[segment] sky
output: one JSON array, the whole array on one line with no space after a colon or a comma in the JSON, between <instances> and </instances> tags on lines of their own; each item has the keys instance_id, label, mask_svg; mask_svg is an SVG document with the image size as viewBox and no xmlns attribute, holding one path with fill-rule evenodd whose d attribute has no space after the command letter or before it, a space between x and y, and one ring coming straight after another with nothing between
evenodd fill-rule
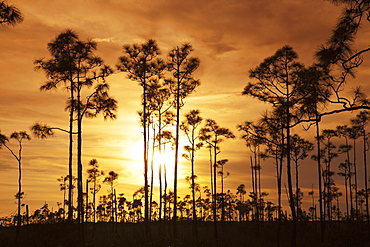
<instances>
[{"instance_id":1,"label":"sky","mask_svg":"<svg viewBox=\"0 0 370 247\"><path fill-rule=\"evenodd\" d=\"M50 58L46 45L67 28L74 30L82 40L92 39L98 43L96 54L103 58L106 63L114 68L125 44L142 43L149 39L156 39L164 59L169 50L184 43L191 43L194 49L192 56L200 58L200 66L193 76L202 82L194 93L189 96L182 111L182 116L192 109L199 109L203 118L213 118L220 126L229 128L237 137L233 140L225 140L221 145L220 159L229 159L224 169L231 174L225 181L225 187L235 194L237 186L244 183L250 192L249 152L235 127L245 121L255 121L269 106L240 93L250 80L247 72L284 45L291 45L299 55L299 60L308 66L314 62L313 53L328 39L342 8L322 0L282 0L278 1L264 0L190 0L186 1L172 0L76 0L72 1L58 0L10 0L10 4L16 5L24 15L24 22L15 26L0 28L0 129L2 134L9 135L14 131L28 130L33 123L40 122L68 129L68 114L64 109L68 94L61 89L49 92L40 92L39 88L47 79L41 71L35 71L33 62L37 59ZM83 163L85 172L89 160L97 159L101 169L107 173L112 170L119 174L117 190L128 198L143 185L142 136L138 121L137 111L141 109L140 100L142 88L135 82L128 80L125 74L117 72L106 79L111 86L110 94L118 101L118 116L116 120L103 121L102 117L83 120ZM24 143L23 152L23 190L26 196L23 202L29 205L31 212L48 202L50 208L57 209L57 202L62 202L63 194L59 189L58 178L68 173L68 136L60 131L55 137L45 140L33 139ZM0 216L15 214L18 172L16 161L4 147L0 152ZM267 162L262 167L262 189L270 194L267 199L275 201L276 195L275 191L276 181L274 167ZM201 187L209 185L207 150L200 150L196 162L196 172ZM311 190L312 183L316 186L316 170L312 162L301 166L302 175L301 184L303 192ZM179 174L179 192L181 196L191 193L184 178L190 174L190 165L188 161L181 159ZM348 118L333 117L323 122L329 126L332 122L348 124ZM367 75L366 69L352 84L363 83ZM361 35L363 41L370 33L364 26ZM100 194L107 194L109 186L104 184ZM17 144L11 141L10 146L17 151ZM306 136L313 138L314 134L307 131ZM181 145L187 145L185 139L181 139Z\"/></svg>"}]
</instances>

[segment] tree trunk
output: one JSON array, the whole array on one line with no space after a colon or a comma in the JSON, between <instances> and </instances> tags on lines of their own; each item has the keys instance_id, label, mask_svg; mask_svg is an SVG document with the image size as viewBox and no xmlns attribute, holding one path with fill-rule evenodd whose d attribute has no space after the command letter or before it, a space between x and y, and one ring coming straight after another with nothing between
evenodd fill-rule
<instances>
[{"instance_id":1,"label":"tree trunk","mask_svg":"<svg viewBox=\"0 0 370 247\"><path fill-rule=\"evenodd\" d=\"M80 104L81 101L80 88L78 88L77 93L77 115L78 123L77 130L78 134L77 151L77 155L78 175L77 181L78 193L78 220L79 228L80 244L84 246L84 219L83 201L82 168L82 110ZM77 86L80 87L80 81Z\"/></svg>"},{"instance_id":2,"label":"tree trunk","mask_svg":"<svg viewBox=\"0 0 370 247\"><path fill-rule=\"evenodd\" d=\"M192 135L191 139L192 141L191 160L191 171L192 195L192 199L193 223L193 233L196 238L198 236L197 217L196 210L195 191L195 183L194 178L195 174L194 169L194 165L195 147L195 138L194 127L192 130Z\"/></svg>"},{"instance_id":3,"label":"tree trunk","mask_svg":"<svg viewBox=\"0 0 370 247\"><path fill-rule=\"evenodd\" d=\"M173 215L173 229L174 237L177 238L177 193L178 163L179 143L179 136L180 116L180 74L178 74L177 81L176 102L176 123L175 150L175 154L174 175L174 201L173 206L174 210ZM180 71L180 68L178 64L177 72L178 71Z\"/></svg>"},{"instance_id":4,"label":"tree trunk","mask_svg":"<svg viewBox=\"0 0 370 247\"><path fill-rule=\"evenodd\" d=\"M86 181L86 211L85 209L86 213L85 211L86 216L86 220L84 221L88 222L89 215L88 214L89 200L89 196L88 191L89 193L89 188L88 184L89 182L87 178Z\"/></svg>"},{"instance_id":5,"label":"tree trunk","mask_svg":"<svg viewBox=\"0 0 370 247\"><path fill-rule=\"evenodd\" d=\"M162 164L163 166L162 161L161 159L159 162L159 175L158 173L159 179L159 221L161 221L162 217ZM161 123L162 119L162 114L160 110L158 112L158 123L159 125L158 130L159 128L158 135L159 136L158 143L158 152L161 158L162 156L162 146L161 139L162 127Z\"/></svg>"},{"instance_id":6,"label":"tree trunk","mask_svg":"<svg viewBox=\"0 0 370 247\"><path fill-rule=\"evenodd\" d=\"M96 223L96 177L94 178L93 193L93 209L94 211L93 210L94 214L94 223Z\"/></svg>"},{"instance_id":7,"label":"tree trunk","mask_svg":"<svg viewBox=\"0 0 370 247\"><path fill-rule=\"evenodd\" d=\"M145 80L144 78L143 85L143 126L144 146L144 197L145 205L144 210L144 214L145 232L148 237L149 233L149 223L148 225L149 217L149 203L148 182L148 162L147 151L148 147L147 142L147 94L147 85Z\"/></svg>"},{"instance_id":8,"label":"tree trunk","mask_svg":"<svg viewBox=\"0 0 370 247\"><path fill-rule=\"evenodd\" d=\"M349 194L350 212L350 219L353 220L353 203L352 186L352 173L351 169L350 154L349 149L347 148L347 152L348 168L348 172ZM346 145L347 147L349 146L348 141L346 136Z\"/></svg>"},{"instance_id":9,"label":"tree trunk","mask_svg":"<svg viewBox=\"0 0 370 247\"><path fill-rule=\"evenodd\" d=\"M280 155L280 160L276 155L276 164L277 180L278 198L278 220L277 239L277 245L278 247L280 246L281 232L282 214L281 213L281 179L283 164L283 155Z\"/></svg>"},{"instance_id":10,"label":"tree trunk","mask_svg":"<svg viewBox=\"0 0 370 247\"><path fill-rule=\"evenodd\" d=\"M367 167L367 148L366 141L367 141L365 129L364 127L363 140L363 155L364 167L364 171L365 189L365 193L366 209L366 213L367 221L369 221L370 219L369 211L368 188L368 184Z\"/></svg>"},{"instance_id":11,"label":"tree trunk","mask_svg":"<svg viewBox=\"0 0 370 247\"><path fill-rule=\"evenodd\" d=\"M19 151L18 162L18 168L19 172L18 183L18 194L17 199L18 203L17 212L18 217L17 224L18 228L21 227L21 196L22 188L21 181L22 177L21 162L21 147Z\"/></svg>"},{"instance_id":12,"label":"tree trunk","mask_svg":"<svg viewBox=\"0 0 370 247\"><path fill-rule=\"evenodd\" d=\"M286 144L287 170L288 188L290 200L289 204L291 209L291 212L293 220L292 234L291 243L291 247L295 247L296 245L297 231L297 220L295 207L293 198L294 194L293 193L293 189L291 173L291 149L290 144L291 146L290 139L290 123L291 119L290 112L290 100L289 93L290 95L289 88L289 78L287 78L286 81L286 135ZM288 70L286 67L286 73L288 76Z\"/></svg>"},{"instance_id":13,"label":"tree trunk","mask_svg":"<svg viewBox=\"0 0 370 247\"><path fill-rule=\"evenodd\" d=\"M74 105L74 97L73 82L71 82L71 106L69 118L69 155L68 162L69 178L68 199L68 221L72 223L73 217L73 135Z\"/></svg>"},{"instance_id":14,"label":"tree trunk","mask_svg":"<svg viewBox=\"0 0 370 247\"><path fill-rule=\"evenodd\" d=\"M323 217L323 210L322 191L322 185L321 166L321 149L320 134L319 125L319 121L320 120L316 120L316 129L317 149L317 159L318 175L318 179L319 189L318 193L319 199L320 222L321 236L321 241L324 241L325 225L325 223ZM318 119L318 114L316 110L316 118Z\"/></svg>"},{"instance_id":15,"label":"tree trunk","mask_svg":"<svg viewBox=\"0 0 370 247\"><path fill-rule=\"evenodd\" d=\"M357 162L356 149L356 138L354 138L353 145L353 155L354 163L353 161L354 169L354 176L355 182L354 186L355 194L355 210L356 220L358 220L358 202L357 185L357 167L356 160Z\"/></svg>"},{"instance_id":16,"label":"tree trunk","mask_svg":"<svg viewBox=\"0 0 370 247\"><path fill-rule=\"evenodd\" d=\"M214 189L213 200L213 213L214 231L214 238L217 239L218 239L217 219L217 170L216 172L217 164L217 142L217 137L215 137L215 143L213 148L214 153L213 170L213 185Z\"/></svg>"},{"instance_id":17,"label":"tree trunk","mask_svg":"<svg viewBox=\"0 0 370 247\"><path fill-rule=\"evenodd\" d=\"M299 210L300 212L299 207L299 183L298 166L298 160L296 160L295 163L295 171L296 175L295 173L296 181L296 202L297 216L298 221L299 219Z\"/></svg>"},{"instance_id":18,"label":"tree trunk","mask_svg":"<svg viewBox=\"0 0 370 247\"><path fill-rule=\"evenodd\" d=\"M149 221L152 221L152 208L153 194L154 176L154 168L155 150L155 138L156 134L155 127L153 124L153 136L152 151L151 168L151 177L150 194L150 202L149 217ZM148 134L149 136L149 133Z\"/></svg>"}]
</instances>

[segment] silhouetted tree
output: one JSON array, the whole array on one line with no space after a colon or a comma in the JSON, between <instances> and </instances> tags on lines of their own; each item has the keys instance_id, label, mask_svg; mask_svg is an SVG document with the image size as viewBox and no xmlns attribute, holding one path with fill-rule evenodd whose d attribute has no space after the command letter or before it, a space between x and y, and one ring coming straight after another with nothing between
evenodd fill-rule
<instances>
[{"instance_id":1,"label":"silhouetted tree","mask_svg":"<svg viewBox=\"0 0 370 247\"><path fill-rule=\"evenodd\" d=\"M221 222L224 222L225 220L225 203L224 186L224 179L228 177L231 174L228 172L227 171L225 175L224 169L224 165L228 162L228 159L217 160L217 166L222 169L218 172L218 174L221 179L221 216Z\"/></svg>"},{"instance_id":2,"label":"silhouetted tree","mask_svg":"<svg viewBox=\"0 0 370 247\"><path fill-rule=\"evenodd\" d=\"M104 174L104 172L100 170L99 169L98 161L95 159L91 159L93 160L90 160L88 169L87 170L88 178L89 182L92 182L94 187L90 188L91 192L93 195L93 200L92 204L94 217L93 221L95 224L96 220L96 195L99 191L101 187L101 186L99 183L100 179Z\"/></svg>"},{"instance_id":3,"label":"silhouetted tree","mask_svg":"<svg viewBox=\"0 0 370 247\"><path fill-rule=\"evenodd\" d=\"M314 121L315 125L316 144L317 154L316 156L318 180L318 189L320 221L321 239L324 240L325 222L323 212L322 183L321 158L320 124L322 111L324 111L326 106L330 101L330 97L334 92L330 85L331 78L329 74L330 70L325 66L318 64L316 64L305 69L300 72L300 77L302 81L302 85L299 89L299 94L304 96L300 105L299 110L300 114Z\"/></svg>"},{"instance_id":4,"label":"silhouetted tree","mask_svg":"<svg viewBox=\"0 0 370 247\"><path fill-rule=\"evenodd\" d=\"M95 117L99 114L103 114L105 119L110 118L114 120L117 102L108 95L109 85L105 82L105 78L114 72L109 66L105 65L102 59L93 53L97 48L97 43L92 41L85 42L80 40L77 34L71 30L67 30L60 34L48 44L48 49L52 58L47 60L45 59L35 60L36 69L43 70L48 80L45 84L40 87L40 90L49 90L57 88L62 82L70 93L70 97L67 103L67 109L70 113L69 124L69 172L70 179L72 179L73 123L77 120L77 173L78 182L77 186L78 190L78 221L83 223L82 190L82 121L84 116L91 118ZM87 93L85 103L81 99L82 89L94 87L93 93ZM69 200L71 196L71 191L69 191ZM68 219L72 219L70 212Z\"/></svg>"},{"instance_id":5,"label":"silhouetted tree","mask_svg":"<svg viewBox=\"0 0 370 247\"><path fill-rule=\"evenodd\" d=\"M235 135L227 128L221 127L217 124L215 120L210 119L206 119L206 123L204 127L200 131L200 140L206 142L210 151L210 155L213 155L213 159L212 164L213 168L213 173L211 166L211 181L212 179L212 172L213 174L213 189L212 193L213 197L213 211L214 231L214 235L216 239L218 238L217 225L217 170L216 172L217 166L217 160L218 162L217 156L220 152L220 144L224 138L230 139L228 138L234 139ZM211 184L212 186L212 181Z\"/></svg>"},{"instance_id":6,"label":"silhouetted tree","mask_svg":"<svg viewBox=\"0 0 370 247\"><path fill-rule=\"evenodd\" d=\"M294 112L297 104L299 104L302 98L299 94L299 88L302 82L300 79L299 74L304 68L302 64L297 62L298 54L289 46L285 46L280 49L272 56L267 58L258 66L254 69L250 70L249 74L250 78L256 79L256 82L249 82L243 91L243 95L249 95L262 101L271 103L276 108L281 108L281 116L284 120L283 128L285 129L286 145L286 151L285 149L287 167L288 189L290 199L289 203L293 218L292 239L291 246L296 246L297 228L295 206L293 200L293 191L291 173L291 163L290 152L291 145L290 136L291 127L292 123L297 121Z\"/></svg>"},{"instance_id":7,"label":"silhouetted tree","mask_svg":"<svg viewBox=\"0 0 370 247\"><path fill-rule=\"evenodd\" d=\"M368 134L365 127L367 126L370 121L370 112L366 111L361 111L360 113L356 115L356 118L351 120L353 124L359 126L359 133L362 137L363 147L363 154L364 174L364 181L365 191L364 189L365 196L366 216L368 222L370 220L369 211L369 202L368 198L369 196L368 191L368 187L367 156L367 152L369 148L368 145Z\"/></svg>"},{"instance_id":8,"label":"silhouetted tree","mask_svg":"<svg viewBox=\"0 0 370 247\"><path fill-rule=\"evenodd\" d=\"M238 130L242 132L242 138L246 141L246 145L251 152L253 157L250 157L251 172L252 182L252 192L254 195L254 199L256 200L254 204L255 217L256 221L259 221L259 215L257 202L261 194L260 177L261 166L260 161L261 154L260 147L262 144L266 144L271 141L267 139L267 129L264 128L263 124L259 125L254 124L246 121L242 124L237 126Z\"/></svg>"},{"instance_id":9,"label":"silhouetted tree","mask_svg":"<svg viewBox=\"0 0 370 247\"><path fill-rule=\"evenodd\" d=\"M157 56L161 53L155 40L150 39L142 44L125 44L123 47L124 56L119 57L119 61L117 65L118 70L127 73L128 78L139 83L139 84L143 89L142 99L143 111L143 122L144 152L143 156L144 160L144 184L145 196L144 219L147 223L149 219L149 203L148 180L148 162L147 151L148 147L147 132L148 110L147 108L148 104L148 84L153 78L157 78L161 74L165 67L164 62Z\"/></svg>"},{"instance_id":10,"label":"silhouetted tree","mask_svg":"<svg viewBox=\"0 0 370 247\"><path fill-rule=\"evenodd\" d=\"M60 191L63 191L63 209L64 213L63 214L63 218L65 218L65 210L66 200L67 202L66 197L66 192L68 189L68 175L66 176L62 176L56 180L60 182L59 187L60 187Z\"/></svg>"},{"instance_id":11,"label":"silhouetted tree","mask_svg":"<svg viewBox=\"0 0 370 247\"><path fill-rule=\"evenodd\" d=\"M5 1L0 1L0 27L2 26L9 25L13 26L17 24L22 22L24 19L24 18L20 10L16 6L7 4Z\"/></svg>"},{"instance_id":12,"label":"silhouetted tree","mask_svg":"<svg viewBox=\"0 0 370 247\"><path fill-rule=\"evenodd\" d=\"M154 161L158 159L159 167L158 171L159 181L159 196L160 200L159 207L159 219L163 218L162 217L162 176L163 162L161 158L165 155L162 151L162 141L161 134L165 127L173 125L174 119L174 114L169 110L172 106L171 93L169 89L167 84L164 84L164 80L161 78L153 78L148 85L148 96L147 96L150 119L151 126L153 131L151 166L151 175L150 198L150 211L149 215L151 218L152 212L152 206L157 204L153 204L152 201L154 186ZM159 157L154 157L156 153L155 151L156 147L158 151ZM149 134L149 128L148 130L148 136Z\"/></svg>"},{"instance_id":13,"label":"silhouetted tree","mask_svg":"<svg viewBox=\"0 0 370 247\"><path fill-rule=\"evenodd\" d=\"M24 196L24 192L22 190L22 159L23 141L26 140L31 140L31 138L25 131L22 131L18 132L13 132L8 139L5 135L4 135L0 133L0 147L3 146L7 149L17 161L18 165L18 191L15 196L17 200L18 207L17 208L17 227L18 225L17 232L17 236L19 236L20 229L22 220L21 219L21 200ZM14 139L17 141L18 145L18 152L14 151L13 150L9 145L8 143L9 139Z\"/></svg>"},{"instance_id":14,"label":"silhouetted tree","mask_svg":"<svg viewBox=\"0 0 370 247\"><path fill-rule=\"evenodd\" d=\"M353 148L353 146L349 144L349 142L350 128L346 125L342 125L344 126L337 126L337 129L336 129L338 137L343 137L345 140L345 144L340 145L339 153L345 153L346 155L346 159L343 167L345 170L345 177L348 181L348 187L346 187L346 191L348 188L349 194L350 214L349 216L347 213L347 217L350 217L352 220L354 216L353 200L352 183L352 176L354 175L352 171L353 162L350 156L350 152ZM347 197L347 192L346 195Z\"/></svg>"},{"instance_id":15,"label":"silhouetted tree","mask_svg":"<svg viewBox=\"0 0 370 247\"><path fill-rule=\"evenodd\" d=\"M357 220L358 218L358 194L357 192L358 188L357 169L357 144L356 140L361 136L360 129L361 127L357 125L355 125L351 124L353 125L349 127L349 134L348 138L353 140L353 170L354 180L354 184L352 184L354 192L355 202L355 214Z\"/></svg>"},{"instance_id":16,"label":"silhouetted tree","mask_svg":"<svg viewBox=\"0 0 370 247\"><path fill-rule=\"evenodd\" d=\"M172 132L167 130L163 130L161 133L157 135L157 139L160 140L162 146L161 150L165 156L166 155L167 155L169 151L173 150L175 143L175 138L172 133ZM165 161L162 161L163 165L163 172L164 186L163 193L165 194L160 193L161 200L161 203L163 199L163 206L164 204L163 210L164 220L168 220L167 210L168 212L167 203L167 198L168 200L167 191L168 184L167 181L167 165ZM162 185L162 176L160 176L160 185ZM170 120L172 117L172 113L168 112L170 116ZM168 146L169 148L171 150L168 150ZM160 190L162 191L162 187ZM162 169L161 172L162 174ZM161 206L160 209L161 211Z\"/></svg>"},{"instance_id":17,"label":"silhouetted tree","mask_svg":"<svg viewBox=\"0 0 370 247\"><path fill-rule=\"evenodd\" d=\"M244 200L244 196L246 193L245 185L244 184L240 184L237 188L236 190L237 190L236 194L238 195L239 193L239 204L240 202L239 209L240 209L239 212L239 221L242 221L243 219L244 210L241 209L243 209L242 205L243 207Z\"/></svg>"},{"instance_id":18,"label":"silhouetted tree","mask_svg":"<svg viewBox=\"0 0 370 247\"><path fill-rule=\"evenodd\" d=\"M46 138L55 136L55 134L54 130L58 130L69 134L69 164L68 168L69 172L68 176L67 176L69 180L68 184L73 184L72 179L74 177L72 173L72 167L73 149L72 145L73 141L73 134L78 134L75 132L70 132L73 131L73 114L70 114L70 124L70 128L71 129L67 130L57 127L52 127L46 124L43 124L38 122L31 126L31 130L34 136L41 139L46 139ZM73 186L69 186L68 189L68 220L71 221L73 217L73 202L72 198L73 190Z\"/></svg>"},{"instance_id":19,"label":"silhouetted tree","mask_svg":"<svg viewBox=\"0 0 370 247\"><path fill-rule=\"evenodd\" d=\"M116 208L117 210L116 205L115 190L114 188L117 182L116 180L118 179L118 174L113 171L110 171L106 177L104 178L103 183L105 183L109 185L111 189L110 197L112 205L110 221L114 221L117 213Z\"/></svg>"},{"instance_id":20,"label":"silhouetted tree","mask_svg":"<svg viewBox=\"0 0 370 247\"><path fill-rule=\"evenodd\" d=\"M298 218L301 213L301 210L299 204L299 199L298 201L300 191L299 186L299 175L298 171L299 163L298 165L299 160L303 160L307 157L309 152L311 152L314 148L314 144L310 142L305 140L296 134L295 134L291 136L291 145L292 143L291 149L292 155L291 157L295 164L296 186L296 195L295 197L296 199L297 215Z\"/></svg>"},{"instance_id":21,"label":"silhouetted tree","mask_svg":"<svg viewBox=\"0 0 370 247\"><path fill-rule=\"evenodd\" d=\"M196 130L201 123L203 119L199 114L200 114L199 110L192 110L187 114L185 115L186 119L180 126L180 129L184 132L187 137L190 144L185 146L184 148L188 153L182 155L191 162L191 178L192 198L193 206L192 204L193 212L193 232L196 236L198 235L197 222L196 206L195 205L196 202L195 197L195 180L194 182L195 176L194 168L195 152L203 146L203 142L196 142L199 136L196 132Z\"/></svg>"},{"instance_id":22,"label":"silhouetted tree","mask_svg":"<svg viewBox=\"0 0 370 247\"><path fill-rule=\"evenodd\" d=\"M332 177L334 174L332 170L332 162L334 158L338 157L338 153L334 151L336 147L332 142L332 138L338 136L335 130L328 129L324 129L320 137L320 141L323 147L320 156L322 159L324 167L323 167L321 172L324 183L323 199L324 213L324 219L325 217L325 208L326 210L326 214L330 222L332 214L331 212L332 204L332 199L331 194L333 182Z\"/></svg>"},{"instance_id":23,"label":"silhouetted tree","mask_svg":"<svg viewBox=\"0 0 370 247\"><path fill-rule=\"evenodd\" d=\"M328 85L333 93L333 97L330 98L330 103L340 106L341 107L321 114L322 116L347 111L351 111L359 109L369 109L369 101L359 85L351 93L352 98L345 96L346 91L344 89L349 77L354 77L356 69L360 67L364 60L364 53L370 51L370 48L368 48L357 50L355 47L355 41L363 20L368 20L367 16L370 9L370 3L367 1L345 0L332 0L330 1L336 4L344 4L343 12L332 32L332 34L326 43L320 47L316 53L316 57L321 65L322 66L329 71L330 81L328 81Z\"/></svg>"},{"instance_id":24,"label":"silhouetted tree","mask_svg":"<svg viewBox=\"0 0 370 247\"><path fill-rule=\"evenodd\" d=\"M178 166L179 142L180 120L180 109L184 104L184 99L195 90L196 87L200 85L200 81L193 78L193 74L199 66L200 61L197 57L188 57L193 50L192 45L185 43L180 47L176 47L171 50L168 55L168 62L167 67L168 71L172 74L173 78L168 80L167 81L172 92L174 96L174 106L176 110L176 122L175 145L175 152L174 175L174 204L173 227L174 235L177 236L177 223L176 225L177 217L177 194Z\"/></svg>"}]
</instances>

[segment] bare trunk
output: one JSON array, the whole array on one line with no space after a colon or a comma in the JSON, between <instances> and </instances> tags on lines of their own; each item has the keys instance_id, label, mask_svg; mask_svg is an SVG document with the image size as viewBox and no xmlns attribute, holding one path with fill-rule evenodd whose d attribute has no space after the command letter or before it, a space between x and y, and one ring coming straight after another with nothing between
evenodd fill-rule
<instances>
[{"instance_id":1,"label":"bare trunk","mask_svg":"<svg viewBox=\"0 0 370 247\"><path fill-rule=\"evenodd\" d=\"M353 164L354 166L354 176L355 182L354 186L355 196L355 213L357 221L358 219L358 202L357 185L357 167L356 160L357 162L356 149L356 139L354 139L353 144L353 154L354 160Z\"/></svg>"},{"instance_id":2,"label":"bare trunk","mask_svg":"<svg viewBox=\"0 0 370 247\"><path fill-rule=\"evenodd\" d=\"M18 162L18 169L19 173L18 182L18 194L17 198L18 203L17 212L18 217L17 224L18 227L21 227L21 200L22 186L21 181L22 177L21 162L21 147L19 151Z\"/></svg>"},{"instance_id":3,"label":"bare trunk","mask_svg":"<svg viewBox=\"0 0 370 247\"><path fill-rule=\"evenodd\" d=\"M195 138L194 127L192 130L192 135L191 139L192 141L191 160L191 174L192 192L192 199L193 223L193 233L196 238L198 236L197 217L196 210L195 191L195 183L194 178L195 174L194 169L194 165L195 147Z\"/></svg>"},{"instance_id":4,"label":"bare trunk","mask_svg":"<svg viewBox=\"0 0 370 247\"><path fill-rule=\"evenodd\" d=\"M320 120L316 120L316 129L317 149L317 157L318 177L318 181L319 189L318 193L319 199L320 222L321 238L322 241L324 241L325 228L325 224L323 216L323 208L322 185L321 166L321 149L320 134L319 125L319 121ZM316 109L316 118L318 119L318 115L317 108Z\"/></svg>"},{"instance_id":5,"label":"bare trunk","mask_svg":"<svg viewBox=\"0 0 370 247\"><path fill-rule=\"evenodd\" d=\"M86 211L85 209L86 213L85 211L86 217L86 222L88 222L88 217L89 217L88 213L89 199L89 193L88 195L89 189L88 182L89 182L87 178L86 180Z\"/></svg>"},{"instance_id":6,"label":"bare trunk","mask_svg":"<svg viewBox=\"0 0 370 247\"><path fill-rule=\"evenodd\" d=\"M78 186L77 184L78 192L78 221L79 223L83 223L83 195L82 186L83 188L82 181L82 119L80 103L81 101L80 96L80 92L78 91L77 99L78 105L77 103L78 123L78 142L77 153L78 173L78 180L77 178Z\"/></svg>"},{"instance_id":7,"label":"bare trunk","mask_svg":"<svg viewBox=\"0 0 370 247\"><path fill-rule=\"evenodd\" d=\"M68 162L69 178L68 199L68 221L72 223L73 217L73 135L74 105L74 97L73 82L71 82L71 106L69 120L69 155Z\"/></svg>"},{"instance_id":8,"label":"bare trunk","mask_svg":"<svg viewBox=\"0 0 370 247\"><path fill-rule=\"evenodd\" d=\"M369 215L369 211L368 188L368 184L367 167L367 149L366 142L367 140L365 130L364 128L363 141L363 153L364 167L364 171L365 189L365 193L366 209L366 213L367 221L369 221L370 219Z\"/></svg>"},{"instance_id":9,"label":"bare trunk","mask_svg":"<svg viewBox=\"0 0 370 247\"><path fill-rule=\"evenodd\" d=\"M178 169L178 163L179 143L179 136L180 116L180 74L178 74L177 82L176 103L176 134L175 141L176 139L175 150L175 154L174 175L174 201L173 205L174 210L173 215L173 232L176 239L177 235L177 189ZM178 65L177 71L180 71L180 67Z\"/></svg>"},{"instance_id":10,"label":"bare trunk","mask_svg":"<svg viewBox=\"0 0 370 247\"><path fill-rule=\"evenodd\" d=\"M144 148L143 146L144 156L144 201L145 205L144 210L144 214L145 232L148 237L149 234L149 223L148 225L149 219L149 202L148 181L148 162L147 151L148 147L147 142L147 87L145 79L144 78L143 85L143 128L144 144L143 142Z\"/></svg>"},{"instance_id":11,"label":"bare trunk","mask_svg":"<svg viewBox=\"0 0 370 247\"><path fill-rule=\"evenodd\" d=\"M216 172L217 164L217 142L217 136L215 140L214 151L213 171L213 185L214 189L213 200L213 213L214 231L214 238L217 239L218 239L217 219L217 170Z\"/></svg>"}]
</instances>

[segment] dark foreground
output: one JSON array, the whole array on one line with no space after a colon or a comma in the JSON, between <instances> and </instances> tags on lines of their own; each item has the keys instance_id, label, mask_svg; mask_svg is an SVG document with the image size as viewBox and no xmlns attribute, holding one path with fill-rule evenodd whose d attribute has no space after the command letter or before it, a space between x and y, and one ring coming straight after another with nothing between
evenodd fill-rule
<instances>
[{"instance_id":1,"label":"dark foreground","mask_svg":"<svg viewBox=\"0 0 370 247\"><path fill-rule=\"evenodd\" d=\"M176 247L187 246L187 247L194 246L229 246L233 247L246 246L256 247L263 246L277 246L277 222L260 222L258 225L254 222L227 222L223 224L219 223L218 230L219 235L218 240L214 239L214 229L212 223L208 222L198 222L199 232L198 238L193 235L191 222L178 222L178 234L177 238L173 238L171 223L166 223L154 222L149 224L151 235L146 237L144 224L114 223L99 223L95 224L89 223L85 224L85 233L84 246L104 247L125 246L131 247L140 246ZM82 246L78 224L58 223L54 224L41 224L25 226L21 227L20 236L17 242L16 237L16 228L12 227L8 228L0 227L0 247L20 246L35 247L67 247ZM298 247L312 246L359 247L366 247L370 246L370 225L364 222L332 222L326 225L325 238L322 242L321 238L319 224L315 222L299 222L298 228L297 243ZM290 246L291 226L289 222L285 222L282 227L280 247Z\"/></svg>"}]
</instances>

